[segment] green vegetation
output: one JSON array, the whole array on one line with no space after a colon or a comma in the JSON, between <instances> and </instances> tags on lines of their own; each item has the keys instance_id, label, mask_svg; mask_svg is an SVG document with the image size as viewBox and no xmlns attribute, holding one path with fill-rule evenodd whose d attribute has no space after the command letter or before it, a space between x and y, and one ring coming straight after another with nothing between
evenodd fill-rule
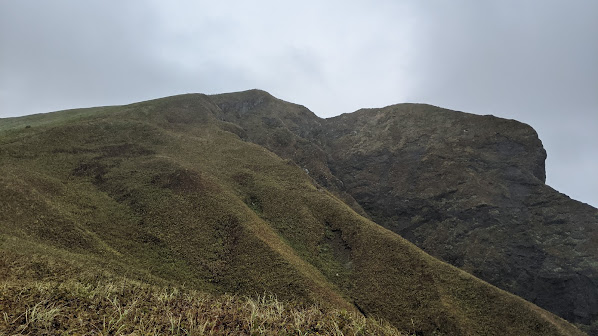
<instances>
[{"instance_id":1,"label":"green vegetation","mask_svg":"<svg viewBox=\"0 0 598 336\"><path fill-rule=\"evenodd\" d=\"M395 234L362 217L332 193L321 187L299 166L239 137L239 127L223 119L221 110L205 95L183 95L126 106L90 110L85 113L60 112L25 120L0 121L0 305L3 333L57 333L60 329L72 333L168 333L173 334L230 333L281 334L398 334L396 329L423 334L546 335L579 334L573 326L555 316L433 258Z\"/></svg>"}]
</instances>

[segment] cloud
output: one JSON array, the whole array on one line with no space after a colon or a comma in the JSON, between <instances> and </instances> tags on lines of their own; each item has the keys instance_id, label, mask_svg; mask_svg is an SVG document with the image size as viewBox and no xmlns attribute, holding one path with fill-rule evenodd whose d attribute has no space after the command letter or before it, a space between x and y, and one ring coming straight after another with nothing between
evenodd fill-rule
<instances>
[{"instance_id":1,"label":"cloud","mask_svg":"<svg viewBox=\"0 0 598 336\"><path fill-rule=\"evenodd\" d=\"M150 26L151 17L135 11L132 6L116 3L110 7L104 6L99 2L58 1L54 2L14 1L1 3L0 12L0 41L4 50L0 66L0 87L10 93L13 101L3 102L2 114L20 114L46 111L56 108L77 107L77 105L102 104L124 101L127 89L133 91L143 83L150 83L161 76L150 65L151 61L145 52L146 41L140 42L139 38ZM112 12L123 12L124 16L114 16Z\"/></svg>"},{"instance_id":2,"label":"cloud","mask_svg":"<svg viewBox=\"0 0 598 336\"><path fill-rule=\"evenodd\" d=\"M593 93L598 85L598 64L590 60L598 58L598 44L592 42L598 34L598 24L591 13L598 13L598 3L582 2L527 1L477 2L460 0L451 2L426 2L427 6L422 5L418 10L426 20L419 20L419 42L413 76L419 81L414 89L420 97L429 97L455 105L467 95L466 104L477 107L484 106L534 108L576 104L594 106L598 105L598 97Z\"/></svg>"},{"instance_id":3,"label":"cloud","mask_svg":"<svg viewBox=\"0 0 598 336\"><path fill-rule=\"evenodd\" d=\"M188 3L184 7L174 6L161 2L155 2L155 11L162 14L160 21L166 37L174 36L176 42L169 44L167 59L174 64L178 60L192 72L201 72L204 62L225 68L233 67L250 76L249 86L265 89L284 99L303 103L322 116L329 116L358 109L368 103L389 104L400 101L404 83L403 71L407 62L406 47L409 38L407 12L393 2L380 2L378 6L340 1L321 2L313 1L291 4L272 1L263 1L250 3L238 1L206 5L202 2ZM380 88L374 94L372 87ZM379 97L386 95L385 99L374 99Z\"/></svg>"}]
</instances>

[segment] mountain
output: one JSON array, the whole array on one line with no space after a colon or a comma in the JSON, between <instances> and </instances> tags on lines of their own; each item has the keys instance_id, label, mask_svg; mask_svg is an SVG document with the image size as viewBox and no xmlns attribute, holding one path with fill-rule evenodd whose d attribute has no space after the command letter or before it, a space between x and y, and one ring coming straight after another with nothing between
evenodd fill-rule
<instances>
[{"instance_id":1,"label":"mountain","mask_svg":"<svg viewBox=\"0 0 598 336\"><path fill-rule=\"evenodd\" d=\"M418 244L425 231L449 224L432 210L484 209L473 181L455 186L465 190L438 194L430 185L429 177L442 159L430 159L431 167L400 168L398 162L421 162L435 146L423 147L408 161L402 149L413 149L428 138L415 136L433 129L413 129L389 144L387 138L396 134L391 123L399 117L394 106L380 112L358 111L353 121L345 115L325 121L301 106L281 101L260 90L213 96L189 94L128 105L75 110L0 120L0 261L1 301L7 329L12 321L29 321L27 316L7 309L29 301L29 314L42 307L57 314L44 314L47 328L73 324L53 310L75 312L77 316L92 316L96 288L114 288L110 283L136 283L122 286L121 292L128 293L144 288L180 288L213 295L272 295L289 304L319 305L387 321L400 330L414 334L479 335L577 335L582 333L567 321L430 255L400 236L397 231ZM415 189L403 199L427 199L429 203L414 204L404 211L396 206L398 194L411 188L403 186L405 179L414 181ZM482 219L474 211L465 219L455 218L457 230ZM439 242L437 256L450 242L458 252L469 242L456 239ZM444 113L458 118L462 114L435 109L439 121ZM536 166L522 161L521 167L539 173ZM123 320L127 306L115 304ZM488 216L498 207L506 205L489 203ZM97 332L98 325L88 323L90 329L76 332ZM439 185L446 186L459 179L451 177ZM465 264L457 265L473 273L479 272ZM183 308L196 301L177 301ZM471 233L453 233L462 240ZM64 288L55 283L76 281ZM561 257L574 262L568 251ZM129 302L124 294L113 299ZM470 248L488 247L483 242ZM408 177L421 171L422 177ZM143 294L132 301L144 301ZM473 159L476 147L469 150ZM481 160L491 160L480 153ZM404 159L389 160L396 155Z\"/></svg>"},{"instance_id":2,"label":"mountain","mask_svg":"<svg viewBox=\"0 0 598 336\"><path fill-rule=\"evenodd\" d=\"M378 109L365 109L328 119L319 119L303 107L276 99L263 92L250 92L218 95L215 99L226 119L242 126L248 140L264 146L283 157L290 158L306 169L317 182L335 192L358 212L407 239L429 253L501 288L518 295L572 322L591 325L598 317L598 210L559 193L545 184L545 151L535 131L529 126L517 121L453 111L423 104L400 104ZM290 140L278 141L281 133Z\"/></svg>"}]
</instances>

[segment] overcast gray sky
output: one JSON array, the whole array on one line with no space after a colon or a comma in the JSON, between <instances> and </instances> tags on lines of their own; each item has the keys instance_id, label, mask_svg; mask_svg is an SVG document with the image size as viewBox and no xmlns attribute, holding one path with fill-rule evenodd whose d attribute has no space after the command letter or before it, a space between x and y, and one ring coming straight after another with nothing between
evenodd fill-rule
<instances>
[{"instance_id":1,"label":"overcast gray sky","mask_svg":"<svg viewBox=\"0 0 598 336\"><path fill-rule=\"evenodd\" d=\"M0 118L79 107L122 104L188 92L217 93L259 88L285 100L305 105L321 117L328 117L366 107L379 107L402 102L421 102L478 114L492 114L529 123L537 130L548 152L547 183L564 194L598 207L598 0L520 0L304 1L290 3L282 1L214 1L0 0Z\"/></svg>"}]
</instances>

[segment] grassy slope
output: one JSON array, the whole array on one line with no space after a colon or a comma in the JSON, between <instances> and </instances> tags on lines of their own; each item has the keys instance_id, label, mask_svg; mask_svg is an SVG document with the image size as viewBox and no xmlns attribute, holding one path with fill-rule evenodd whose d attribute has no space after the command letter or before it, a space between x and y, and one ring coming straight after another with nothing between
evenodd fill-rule
<instances>
[{"instance_id":1,"label":"grassy slope","mask_svg":"<svg viewBox=\"0 0 598 336\"><path fill-rule=\"evenodd\" d=\"M153 285L117 276L108 272L86 268L71 259L64 263L44 254L31 254L25 255L9 251L0 255L0 335L21 335L88 334L111 335L133 334L148 335L246 335L253 334L268 335L315 334L338 335L404 335L387 322L371 318L364 318L360 314L313 304L309 305L281 301L274 296L265 295L254 297L231 295L213 295L203 292L165 285Z\"/></svg>"},{"instance_id":2,"label":"grassy slope","mask_svg":"<svg viewBox=\"0 0 598 336\"><path fill-rule=\"evenodd\" d=\"M64 112L0 122L0 249L14 253L14 261L6 260L4 265L22 265L30 278L50 284L60 265L63 273L94 269L160 286L183 286L205 292L249 295L275 293L282 301L320 303L385 318L402 330L456 334L577 334L577 330L559 318L427 255L400 237L360 216L330 193L314 184L301 168L256 145L241 141L235 133L235 125L213 118L220 112L209 98L201 95L184 95L120 107ZM4 299L15 288L5 284Z\"/></svg>"}]
</instances>

